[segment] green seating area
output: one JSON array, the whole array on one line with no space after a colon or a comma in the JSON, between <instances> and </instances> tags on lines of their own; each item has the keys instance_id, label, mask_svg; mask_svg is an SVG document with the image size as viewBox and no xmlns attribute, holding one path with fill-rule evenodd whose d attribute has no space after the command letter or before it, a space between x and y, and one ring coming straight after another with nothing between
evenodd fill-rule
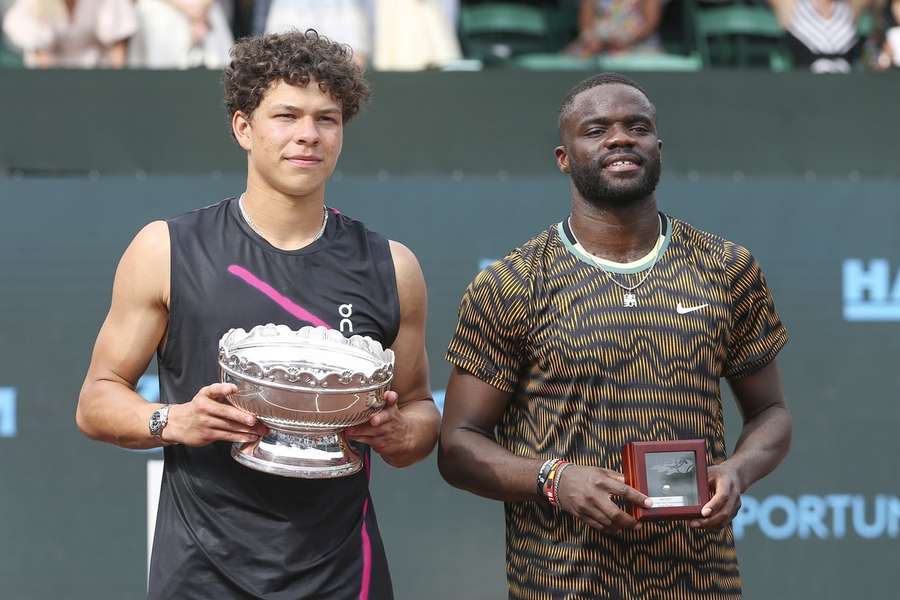
<instances>
[{"instance_id":1,"label":"green seating area","mask_svg":"<svg viewBox=\"0 0 900 600\"><path fill-rule=\"evenodd\" d=\"M460 14L458 33L465 56L488 63L505 61L521 55L545 52L549 50L550 27L547 10L533 6L500 2L463 6Z\"/></svg>"},{"instance_id":2,"label":"green seating area","mask_svg":"<svg viewBox=\"0 0 900 600\"><path fill-rule=\"evenodd\" d=\"M663 3L662 17L658 32L662 45L662 52L639 52L579 58L565 53L565 48L578 37L578 17L581 0L559 0L529 3L524 0L490 0L474 3L462 0L456 29L464 59L445 66L449 70L475 70L485 67L505 67L535 70L594 70L688 72L711 68L766 69L777 72L789 70L793 67L784 32L770 7L759 0L669 0ZM0 67L23 67L22 56L0 35ZM858 17L857 27L860 37L883 31L883 24L868 11Z\"/></svg>"},{"instance_id":3,"label":"green seating area","mask_svg":"<svg viewBox=\"0 0 900 600\"><path fill-rule=\"evenodd\" d=\"M0 68L9 67L21 67L23 64L21 56L8 46L0 39Z\"/></svg>"},{"instance_id":4,"label":"green seating area","mask_svg":"<svg viewBox=\"0 0 900 600\"><path fill-rule=\"evenodd\" d=\"M579 58L557 53L553 54L525 54L515 57L513 64L518 67L537 70L595 70L618 71L697 71L703 68L703 63L699 55L693 54L688 56L664 53L654 54L630 54L614 56L602 56L587 58Z\"/></svg>"},{"instance_id":5,"label":"green seating area","mask_svg":"<svg viewBox=\"0 0 900 600\"><path fill-rule=\"evenodd\" d=\"M721 66L748 67L761 62L768 65L774 70L783 70L787 56L782 44L782 29L772 11L766 7L754 5L734 5L703 8L698 8L693 0L688 0L688 4L692 6L694 34L696 47L705 66Z\"/></svg>"},{"instance_id":6,"label":"green seating area","mask_svg":"<svg viewBox=\"0 0 900 600\"><path fill-rule=\"evenodd\" d=\"M541 70L695 71L705 68L760 68L775 71L789 70L792 65L784 40L784 33L773 12L768 6L756 3L703 0L681 0L666 2L659 32L664 46L663 53L639 53L581 58L560 53L577 35L578 0L560 0L560 2L537 6L507 1L462 5L458 31L465 58L481 61L485 65ZM860 35L866 35L872 28L872 18L864 14L859 21Z\"/></svg>"}]
</instances>

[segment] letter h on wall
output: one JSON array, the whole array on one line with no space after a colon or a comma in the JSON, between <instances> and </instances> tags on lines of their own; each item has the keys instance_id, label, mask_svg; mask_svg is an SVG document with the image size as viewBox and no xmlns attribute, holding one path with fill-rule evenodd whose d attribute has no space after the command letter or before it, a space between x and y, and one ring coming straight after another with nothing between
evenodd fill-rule
<instances>
[{"instance_id":1,"label":"letter h on wall","mask_svg":"<svg viewBox=\"0 0 900 600\"><path fill-rule=\"evenodd\" d=\"M891 285L891 271L887 258L871 259L867 266L861 259L846 259L843 264L843 295L844 305L843 310L845 321L900 321L900 271L897 275L893 287Z\"/></svg>"}]
</instances>

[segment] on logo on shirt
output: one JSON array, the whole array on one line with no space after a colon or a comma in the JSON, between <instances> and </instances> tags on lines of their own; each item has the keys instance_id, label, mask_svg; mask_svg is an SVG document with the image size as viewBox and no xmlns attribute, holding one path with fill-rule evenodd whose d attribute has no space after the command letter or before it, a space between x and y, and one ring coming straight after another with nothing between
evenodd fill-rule
<instances>
[{"instance_id":1,"label":"on logo on shirt","mask_svg":"<svg viewBox=\"0 0 900 600\"><path fill-rule=\"evenodd\" d=\"M339 325L339 330L343 333L353 333L353 324L350 318L353 315L352 304L343 304L338 306L338 312L341 318Z\"/></svg>"}]
</instances>

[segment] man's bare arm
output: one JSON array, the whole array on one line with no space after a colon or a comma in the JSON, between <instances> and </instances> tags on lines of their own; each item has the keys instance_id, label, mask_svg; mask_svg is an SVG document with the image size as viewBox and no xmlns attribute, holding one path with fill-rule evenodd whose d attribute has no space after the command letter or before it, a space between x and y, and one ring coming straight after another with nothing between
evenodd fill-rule
<instances>
[{"instance_id":1,"label":"man's bare arm","mask_svg":"<svg viewBox=\"0 0 900 600\"><path fill-rule=\"evenodd\" d=\"M777 359L759 371L745 378L733 380L730 383L742 415L744 424L733 455L729 460L737 467L743 492L754 483L772 471L786 456L790 447L792 431L792 419L785 403Z\"/></svg>"},{"instance_id":2,"label":"man's bare arm","mask_svg":"<svg viewBox=\"0 0 900 600\"><path fill-rule=\"evenodd\" d=\"M516 456L499 445L494 439L494 430L507 406L511 395L488 384L462 369L454 368L447 385L438 455L439 470L446 481L452 485L485 497L503 501L542 500L536 489L536 477L543 461Z\"/></svg>"},{"instance_id":3,"label":"man's bare arm","mask_svg":"<svg viewBox=\"0 0 900 600\"><path fill-rule=\"evenodd\" d=\"M148 421L152 412L161 406L148 403L133 391L137 381L144 372L166 331L169 266L169 245L167 225L162 222L154 222L145 227L135 238L122 257L116 273L110 309L97 338L90 365L80 395L76 415L77 425L88 437L130 448L149 448L158 446L162 443L149 434Z\"/></svg>"},{"instance_id":4,"label":"man's bare arm","mask_svg":"<svg viewBox=\"0 0 900 600\"><path fill-rule=\"evenodd\" d=\"M440 423L440 416L432 400L427 355L425 349L425 325L427 313L427 292L421 269L413 253L403 245L392 241L391 248L395 269L400 306L400 323L397 336L391 347L395 354L395 369L392 391L386 395L387 405L384 410L370 418L369 422L348 430L349 437L368 444L392 466L404 467L424 459L433 449L437 439Z\"/></svg>"},{"instance_id":5,"label":"man's bare arm","mask_svg":"<svg viewBox=\"0 0 900 600\"><path fill-rule=\"evenodd\" d=\"M536 478L543 461L517 456L497 444L493 433L509 402L510 394L488 384L462 369L455 368L448 381L438 457L440 473L450 484L482 496L502 501L544 500L537 489ZM637 526L637 522L613 503L609 496L620 496L633 503L646 503L646 496L626 485L621 473L589 466L573 465L566 468L559 482L559 506L598 530L612 532Z\"/></svg>"},{"instance_id":6,"label":"man's bare arm","mask_svg":"<svg viewBox=\"0 0 900 600\"><path fill-rule=\"evenodd\" d=\"M149 433L149 418L152 412L164 405L148 403L134 391L136 383L164 338L168 322L169 260L170 250L168 228L166 222L153 222L140 231L122 257L116 273L110 310L97 338L90 365L79 398L76 416L77 425L88 437L129 448L150 448L170 443L204 445L214 440L255 441L261 430L254 417L224 403L225 397L234 390L232 385L216 384L202 388L190 403L171 406L168 426L163 430L162 441Z\"/></svg>"},{"instance_id":7,"label":"man's bare arm","mask_svg":"<svg viewBox=\"0 0 900 600\"><path fill-rule=\"evenodd\" d=\"M743 378L730 380L730 384L743 418L743 428L732 456L722 463L709 468L709 479L714 495L703 509L704 519L692 522L693 527L719 527L732 519L740 506L740 495L748 490L751 485L772 471L786 456L790 447L792 427L792 419L785 404L778 366L776 359L760 370Z\"/></svg>"}]
</instances>

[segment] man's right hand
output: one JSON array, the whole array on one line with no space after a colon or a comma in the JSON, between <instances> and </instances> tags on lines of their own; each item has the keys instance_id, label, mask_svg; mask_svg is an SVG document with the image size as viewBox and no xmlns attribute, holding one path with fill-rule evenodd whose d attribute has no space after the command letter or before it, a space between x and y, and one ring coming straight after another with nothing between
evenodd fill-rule
<instances>
[{"instance_id":1,"label":"man's right hand","mask_svg":"<svg viewBox=\"0 0 900 600\"><path fill-rule=\"evenodd\" d=\"M191 401L183 404L172 404L169 410L168 422L162 433L162 440L167 443L177 443L197 447L204 446L216 441L239 442L255 442L266 433L267 429L255 416L237 408L228 403L227 396L237 392L237 387L232 384L217 383L201 388Z\"/></svg>"},{"instance_id":2,"label":"man's right hand","mask_svg":"<svg viewBox=\"0 0 900 600\"><path fill-rule=\"evenodd\" d=\"M605 533L615 533L625 529L634 529L639 527L638 521L622 510L612 501L611 496L622 497L625 501L650 508L648 497L624 483L624 476L618 472L602 468L574 465L565 468L559 481L559 507L572 514L592 527Z\"/></svg>"}]
</instances>

